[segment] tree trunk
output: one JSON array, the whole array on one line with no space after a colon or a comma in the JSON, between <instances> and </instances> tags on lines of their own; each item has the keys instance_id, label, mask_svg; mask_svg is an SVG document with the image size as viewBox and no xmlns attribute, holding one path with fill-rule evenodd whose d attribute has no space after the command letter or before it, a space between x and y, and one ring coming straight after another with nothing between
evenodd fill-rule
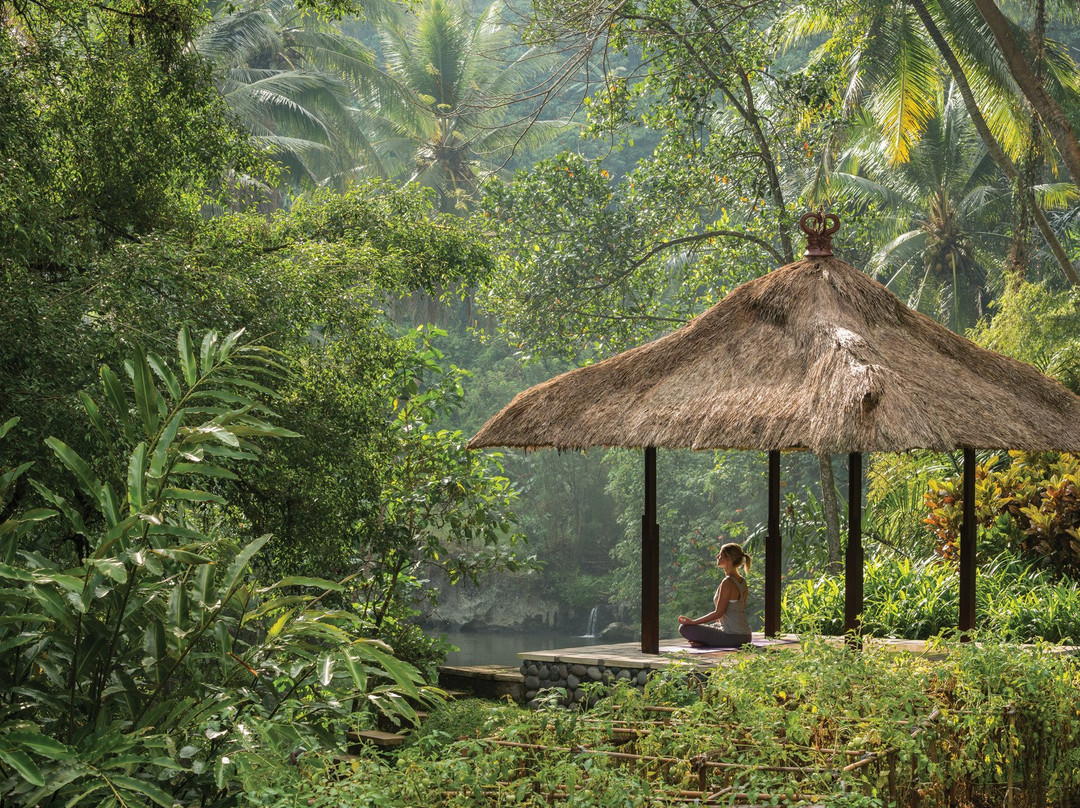
<instances>
[{"instance_id":1,"label":"tree trunk","mask_svg":"<svg viewBox=\"0 0 1080 808\"><path fill-rule=\"evenodd\" d=\"M1020 180L1019 172L1013 162L998 143L989 128L977 104L963 68L924 4L923 0L909 0L946 64L963 99L972 122L991 156L1002 171L1014 183ZM1027 186L1024 190L1031 213L1045 241L1070 284L1080 287L1080 275L1072 264L1067 254L1034 197L1033 189Z\"/></svg>"},{"instance_id":2,"label":"tree trunk","mask_svg":"<svg viewBox=\"0 0 1080 808\"><path fill-rule=\"evenodd\" d=\"M818 454L819 469L821 488L821 501L827 532L828 564L828 572L835 574L843 570L843 556L841 550L839 511L837 494L830 454Z\"/></svg>"},{"instance_id":3,"label":"tree trunk","mask_svg":"<svg viewBox=\"0 0 1080 808\"><path fill-rule=\"evenodd\" d=\"M1013 36L1010 23L993 0L972 0L990 28L1012 76L1023 93L1049 131L1074 183L1080 184L1080 143L1070 121L1059 104L1046 90L1044 84L1040 81L1034 68L1026 59L1022 49Z\"/></svg>"}]
</instances>

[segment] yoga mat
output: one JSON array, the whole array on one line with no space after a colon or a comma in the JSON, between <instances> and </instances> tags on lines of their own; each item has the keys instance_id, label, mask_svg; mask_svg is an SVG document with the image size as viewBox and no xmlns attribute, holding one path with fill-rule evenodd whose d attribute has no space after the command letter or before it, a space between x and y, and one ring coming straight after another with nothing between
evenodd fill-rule
<instances>
[{"instance_id":1,"label":"yoga mat","mask_svg":"<svg viewBox=\"0 0 1080 808\"><path fill-rule=\"evenodd\" d=\"M674 653L678 652L692 654L692 655L725 653L741 650L740 648L693 647L687 644L681 645L660 646L659 651L663 653ZM758 647L768 647L772 646L797 644L799 640L787 639L764 638L762 639L755 639L749 644Z\"/></svg>"}]
</instances>

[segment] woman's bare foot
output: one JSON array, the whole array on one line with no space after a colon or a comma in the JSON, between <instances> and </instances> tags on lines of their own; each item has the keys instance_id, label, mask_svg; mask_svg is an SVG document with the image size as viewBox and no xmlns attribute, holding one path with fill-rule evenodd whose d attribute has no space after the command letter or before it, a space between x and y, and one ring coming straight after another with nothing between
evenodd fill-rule
<instances>
[{"instance_id":1,"label":"woman's bare foot","mask_svg":"<svg viewBox=\"0 0 1080 808\"><path fill-rule=\"evenodd\" d=\"M688 640L689 645L694 648L704 648L709 647L704 643L692 640Z\"/></svg>"}]
</instances>

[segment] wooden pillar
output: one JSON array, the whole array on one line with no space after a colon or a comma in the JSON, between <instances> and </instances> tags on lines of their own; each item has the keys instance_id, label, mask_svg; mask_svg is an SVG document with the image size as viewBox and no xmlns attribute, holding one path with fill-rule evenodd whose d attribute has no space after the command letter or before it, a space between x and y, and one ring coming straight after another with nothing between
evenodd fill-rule
<instances>
[{"instance_id":1,"label":"wooden pillar","mask_svg":"<svg viewBox=\"0 0 1080 808\"><path fill-rule=\"evenodd\" d=\"M965 448L963 464L963 508L959 555L959 627L963 641L969 639L968 633L975 628L976 616L976 549L975 480L976 462L974 449Z\"/></svg>"},{"instance_id":2,"label":"wooden pillar","mask_svg":"<svg viewBox=\"0 0 1080 808\"><path fill-rule=\"evenodd\" d=\"M659 545L657 515L657 451L655 447L645 447L644 512L642 518L641 567L641 652L651 654L659 654Z\"/></svg>"},{"instance_id":3,"label":"wooden pillar","mask_svg":"<svg viewBox=\"0 0 1080 808\"><path fill-rule=\"evenodd\" d=\"M780 533L780 451L768 451L768 525L766 538L764 568L765 580L765 636L776 637L780 628L781 609L782 545Z\"/></svg>"},{"instance_id":4,"label":"wooden pillar","mask_svg":"<svg viewBox=\"0 0 1080 808\"><path fill-rule=\"evenodd\" d=\"M862 633L862 626L860 616L863 612L864 588L864 564L861 529L862 511L862 455L858 453L849 453L848 527L848 534L845 558L845 632L857 647L862 644L857 639Z\"/></svg>"}]
</instances>

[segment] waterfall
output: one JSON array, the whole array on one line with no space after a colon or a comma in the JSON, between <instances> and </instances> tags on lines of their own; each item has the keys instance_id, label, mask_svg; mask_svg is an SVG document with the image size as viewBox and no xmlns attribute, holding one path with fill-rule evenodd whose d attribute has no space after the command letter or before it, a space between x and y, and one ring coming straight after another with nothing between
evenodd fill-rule
<instances>
[{"instance_id":1,"label":"waterfall","mask_svg":"<svg viewBox=\"0 0 1080 808\"><path fill-rule=\"evenodd\" d=\"M586 631L582 636L584 638L596 638L598 634L598 626L599 606L594 606L591 610Z\"/></svg>"}]
</instances>

